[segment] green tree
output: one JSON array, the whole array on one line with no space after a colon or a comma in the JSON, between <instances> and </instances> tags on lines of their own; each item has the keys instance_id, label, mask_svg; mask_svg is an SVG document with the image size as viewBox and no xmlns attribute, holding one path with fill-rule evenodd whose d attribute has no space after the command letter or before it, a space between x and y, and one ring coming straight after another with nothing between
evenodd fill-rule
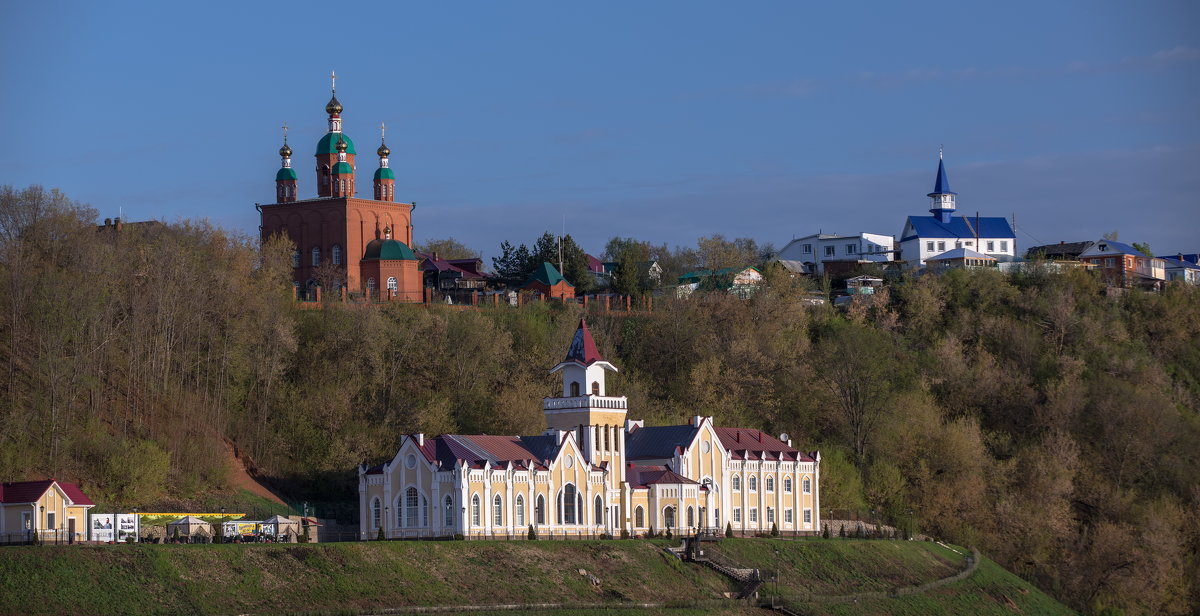
<instances>
[{"instance_id":1,"label":"green tree","mask_svg":"<svg viewBox=\"0 0 1200 616\"><path fill-rule=\"evenodd\" d=\"M416 242L412 249L430 255L436 254L439 259L467 259L479 257L479 252L467 247L453 237L428 239L422 242Z\"/></svg>"}]
</instances>

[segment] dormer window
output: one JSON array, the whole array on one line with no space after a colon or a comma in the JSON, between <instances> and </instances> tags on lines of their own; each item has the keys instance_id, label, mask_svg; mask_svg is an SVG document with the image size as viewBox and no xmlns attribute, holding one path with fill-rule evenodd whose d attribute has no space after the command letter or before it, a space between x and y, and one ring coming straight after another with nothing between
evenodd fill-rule
<instances>
[{"instance_id":1,"label":"dormer window","mask_svg":"<svg viewBox=\"0 0 1200 616\"><path fill-rule=\"evenodd\" d=\"M598 381L593 381L591 388L591 395L596 396L600 396L600 385Z\"/></svg>"},{"instance_id":2,"label":"dormer window","mask_svg":"<svg viewBox=\"0 0 1200 616\"><path fill-rule=\"evenodd\" d=\"M580 396L580 384L577 382L572 382L570 385L570 397L576 397Z\"/></svg>"}]
</instances>

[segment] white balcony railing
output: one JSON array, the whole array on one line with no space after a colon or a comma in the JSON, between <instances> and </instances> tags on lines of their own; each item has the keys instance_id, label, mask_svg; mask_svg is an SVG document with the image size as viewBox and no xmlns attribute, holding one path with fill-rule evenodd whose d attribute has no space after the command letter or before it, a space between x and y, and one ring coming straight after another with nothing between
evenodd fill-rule
<instances>
[{"instance_id":1,"label":"white balcony railing","mask_svg":"<svg viewBox=\"0 0 1200 616\"><path fill-rule=\"evenodd\" d=\"M624 396L616 397L587 395L572 397L553 397L544 399L544 410L553 410L585 408L608 409L627 409L627 400Z\"/></svg>"}]
</instances>

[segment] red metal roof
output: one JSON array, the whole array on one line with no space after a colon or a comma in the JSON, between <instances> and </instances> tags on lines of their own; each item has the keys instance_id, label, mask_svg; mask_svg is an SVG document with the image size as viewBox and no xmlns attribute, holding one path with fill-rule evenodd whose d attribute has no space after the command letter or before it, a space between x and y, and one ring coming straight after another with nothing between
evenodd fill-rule
<instances>
[{"instance_id":1,"label":"red metal roof","mask_svg":"<svg viewBox=\"0 0 1200 616\"><path fill-rule=\"evenodd\" d=\"M40 499L51 486L57 483L59 487L73 504L89 506L96 504L84 494L76 484L49 479L43 480L20 482L8 482L0 485L0 502L13 504L18 503L32 503Z\"/></svg>"},{"instance_id":2,"label":"red metal roof","mask_svg":"<svg viewBox=\"0 0 1200 616\"><path fill-rule=\"evenodd\" d=\"M644 487L655 484L697 484L698 482L679 475L665 466L640 466L629 464L626 470L626 482L635 487Z\"/></svg>"},{"instance_id":3,"label":"red metal roof","mask_svg":"<svg viewBox=\"0 0 1200 616\"><path fill-rule=\"evenodd\" d=\"M812 461L812 458L760 430L756 430L740 428L727 428L717 427L716 431L724 448L729 451L733 459L807 461Z\"/></svg>"}]
</instances>

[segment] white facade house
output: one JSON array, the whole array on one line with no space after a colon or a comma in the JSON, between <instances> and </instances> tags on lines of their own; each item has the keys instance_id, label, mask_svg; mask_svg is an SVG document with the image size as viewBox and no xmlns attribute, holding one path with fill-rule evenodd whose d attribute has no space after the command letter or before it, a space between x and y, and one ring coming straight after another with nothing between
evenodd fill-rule
<instances>
[{"instance_id":1,"label":"white facade house","mask_svg":"<svg viewBox=\"0 0 1200 616\"><path fill-rule=\"evenodd\" d=\"M939 157L939 164L934 190L927 195L932 201L929 216L908 216L900 237L900 257L910 269L923 267L929 258L957 249L966 249L983 254L1000 262L1012 261L1016 254L1015 233L1005 217L958 216L954 214L956 210L955 194L950 189L943 161Z\"/></svg>"},{"instance_id":2,"label":"white facade house","mask_svg":"<svg viewBox=\"0 0 1200 616\"><path fill-rule=\"evenodd\" d=\"M894 260L894 249L895 239L891 236L865 232L852 235L819 233L791 240L778 254L776 258L780 261L798 262L804 265L805 273L819 275L825 273L825 263L832 262L863 264L876 263L885 264Z\"/></svg>"}]
</instances>

